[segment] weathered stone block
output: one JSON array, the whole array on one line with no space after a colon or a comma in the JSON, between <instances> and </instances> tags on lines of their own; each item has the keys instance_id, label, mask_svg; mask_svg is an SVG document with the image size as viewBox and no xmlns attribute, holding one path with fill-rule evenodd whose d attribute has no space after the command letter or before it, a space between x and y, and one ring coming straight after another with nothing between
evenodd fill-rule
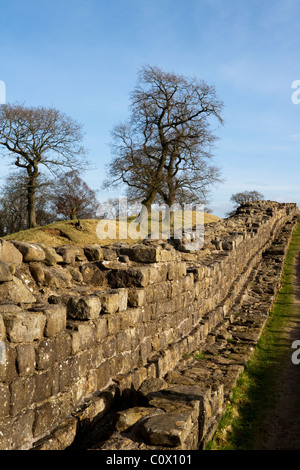
<instances>
[{"instance_id":1,"label":"weathered stone block","mask_svg":"<svg viewBox=\"0 0 300 470\"><path fill-rule=\"evenodd\" d=\"M13 277L9 264L6 263L2 261L0 261L0 282L4 282L11 281Z\"/></svg>"},{"instance_id":2,"label":"weathered stone block","mask_svg":"<svg viewBox=\"0 0 300 470\"><path fill-rule=\"evenodd\" d=\"M77 353L91 348L94 346L96 339L96 326L91 322L79 323L74 322L72 325L73 330L69 330L72 340L72 355ZM71 326L71 324L68 325Z\"/></svg>"},{"instance_id":3,"label":"weathered stone block","mask_svg":"<svg viewBox=\"0 0 300 470\"><path fill-rule=\"evenodd\" d=\"M57 276L55 274L52 270L53 268L50 269L44 268L44 285L50 288L54 289L58 289L62 287L60 280L61 279ZM64 276L64 281L66 280Z\"/></svg>"},{"instance_id":4,"label":"weathered stone block","mask_svg":"<svg viewBox=\"0 0 300 470\"><path fill-rule=\"evenodd\" d=\"M161 262L165 262L174 261L177 259L177 255L176 250L172 247L171 246L166 249L162 249L159 256L159 261Z\"/></svg>"},{"instance_id":5,"label":"weathered stone block","mask_svg":"<svg viewBox=\"0 0 300 470\"><path fill-rule=\"evenodd\" d=\"M159 261L159 255L161 251L161 246L159 245L155 246L139 244L130 248L125 252L121 250L122 255L123 254L127 254L132 261L143 263L154 263L158 261Z\"/></svg>"},{"instance_id":6,"label":"weathered stone block","mask_svg":"<svg viewBox=\"0 0 300 470\"><path fill-rule=\"evenodd\" d=\"M112 336L112 335L105 338L102 343L103 349L103 354L104 358L108 358L113 356L116 352L116 346L117 344L115 336Z\"/></svg>"},{"instance_id":7,"label":"weathered stone block","mask_svg":"<svg viewBox=\"0 0 300 470\"><path fill-rule=\"evenodd\" d=\"M118 260L120 261L118 262L125 263L130 263L130 259L129 256L125 255L119 255Z\"/></svg>"},{"instance_id":8,"label":"weathered stone block","mask_svg":"<svg viewBox=\"0 0 300 470\"><path fill-rule=\"evenodd\" d=\"M34 374L36 363L36 358L34 346L33 344L21 344L16 347L17 355L17 364L18 372L20 376L29 376Z\"/></svg>"},{"instance_id":9,"label":"weathered stone block","mask_svg":"<svg viewBox=\"0 0 300 470\"><path fill-rule=\"evenodd\" d=\"M73 356L68 358L59 365L60 372L59 381L60 392L64 392L75 382L76 382L80 379L79 374L79 363L78 358L77 356Z\"/></svg>"},{"instance_id":10,"label":"weathered stone block","mask_svg":"<svg viewBox=\"0 0 300 470\"><path fill-rule=\"evenodd\" d=\"M97 370L97 389L100 390L101 390L107 386L110 380L110 372L109 361L105 361L104 363L100 365L100 366Z\"/></svg>"},{"instance_id":11,"label":"weathered stone block","mask_svg":"<svg viewBox=\"0 0 300 470\"><path fill-rule=\"evenodd\" d=\"M83 277L83 282L87 284L90 284L95 286L104 287L108 285L106 274L104 271L100 270L98 266L96 264L92 263L87 263L83 265L82 265L80 269L81 269L81 273Z\"/></svg>"},{"instance_id":12,"label":"weathered stone block","mask_svg":"<svg viewBox=\"0 0 300 470\"><path fill-rule=\"evenodd\" d=\"M124 311L127 309L128 305L128 289L124 288L123 288L116 289L116 290L119 296L119 306L118 308L119 312Z\"/></svg>"},{"instance_id":13,"label":"weathered stone block","mask_svg":"<svg viewBox=\"0 0 300 470\"><path fill-rule=\"evenodd\" d=\"M132 329L127 330L131 337L131 350L133 351L138 350L140 342L143 338L144 331L144 325L135 325L137 326L130 328Z\"/></svg>"},{"instance_id":14,"label":"weathered stone block","mask_svg":"<svg viewBox=\"0 0 300 470\"><path fill-rule=\"evenodd\" d=\"M45 253L41 247L39 245L35 244L17 241L13 241L14 246L22 253L23 257L23 261L26 262L44 261L46 257Z\"/></svg>"},{"instance_id":15,"label":"weathered stone block","mask_svg":"<svg viewBox=\"0 0 300 470\"><path fill-rule=\"evenodd\" d=\"M166 414L153 416L147 419L141 426L141 431L147 443L154 445L176 447L184 444L185 441L192 429L193 423L189 414L177 413L164 413Z\"/></svg>"},{"instance_id":16,"label":"weathered stone block","mask_svg":"<svg viewBox=\"0 0 300 470\"><path fill-rule=\"evenodd\" d=\"M102 248L98 245L89 245L84 247L84 251L86 258L90 261L98 261L103 260L103 252Z\"/></svg>"},{"instance_id":17,"label":"weathered stone block","mask_svg":"<svg viewBox=\"0 0 300 470\"><path fill-rule=\"evenodd\" d=\"M33 402L35 391L35 380L31 377L17 377L11 384L11 412L12 416L16 416L18 414L23 410L30 407Z\"/></svg>"},{"instance_id":18,"label":"weathered stone block","mask_svg":"<svg viewBox=\"0 0 300 470\"><path fill-rule=\"evenodd\" d=\"M130 351L131 349L131 334L129 330L124 330L119 333L116 338L116 349L117 353L121 353L125 351Z\"/></svg>"},{"instance_id":19,"label":"weathered stone block","mask_svg":"<svg viewBox=\"0 0 300 470\"><path fill-rule=\"evenodd\" d=\"M34 263L30 263L29 267L30 271L31 274L36 283L40 286L41 285L45 285L45 272L41 264L36 262Z\"/></svg>"},{"instance_id":20,"label":"weathered stone block","mask_svg":"<svg viewBox=\"0 0 300 470\"><path fill-rule=\"evenodd\" d=\"M44 244L36 244L43 250L45 254L45 261L44 259L45 264L49 266L53 266L58 263L62 263L63 261L63 257L59 255L53 247L48 246Z\"/></svg>"},{"instance_id":21,"label":"weathered stone block","mask_svg":"<svg viewBox=\"0 0 300 470\"><path fill-rule=\"evenodd\" d=\"M168 265L165 263L157 263L159 264L151 265L149 268L149 284L158 284L163 282L166 281L168 273Z\"/></svg>"},{"instance_id":22,"label":"weathered stone block","mask_svg":"<svg viewBox=\"0 0 300 470\"><path fill-rule=\"evenodd\" d=\"M226 241L222 241L222 249L227 251L231 251L236 247L236 243L235 240L224 240Z\"/></svg>"},{"instance_id":23,"label":"weathered stone block","mask_svg":"<svg viewBox=\"0 0 300 470\"><path fill-rule=\"evenodd\" d=\"M66 288L71 288L73 284L73 281L72 276L69 271L65 268L61 267L63 266L55 265L57 266L52 266L48 270L44 269L45 275L45 284L51 286L56 286L56 287L61 289Z\"/></svg>"},{"instance_id":24,"label":"weathered stone block","mask_svg":"<svg viewBox=\"0 0 300 470\"><path fill-rule=\"evenodd\" d=\"M92 397L84 407L85 408L75 415L78 419L82 430L89 426L89 425L103 416L103 412L108 410L114 398L114 394L113 390L108 390L105 394L98 396Z\"/></svg>"},{"instance_id":25,"label":"weathered stone block","mask_svg":"<svg viewBox=\"0 0 300 470\"><path fill-rule=\"evenodd\" d=\"M35 403L39 403L50 397L52 393L53 389L53 377L51 369L49 370L38 373L34 376L35 384L35 388L34 401Z\"/></svg>"},{"instance_id":26,"label":"weathered stone block","mask_svg":"<svg viewBox=\"0 0 300 470\"><path fill-rule=\"evenodd\" d=\"M88 392L87 393L88 388L88 384L86 376L82 378L79 378L79 380L73 384L71 385L70 389L71 403L71 407L75 406L77 408L79 404L83 402L84 399L86 399ZM70 413L67 413L63 416L67 417Z\"/></svg>"},{"instance_id":27,"label":"weathered stone block","mask_svg":"<svg viewBox=\"0 0 300 470\"><path fill-rule=\"evenodd\" d=\"M194 286L194 277L193 273L188 273L184 279L184 289L185 291L189 290L193 290Z\"/></svg>"},{"instance_id":28,"label":"weathered stone block","mask_svg":"<svg viewBox=\"0 0 300 470\"><path fill-rule=\"evenodd\" d=\"M101 301L99 296L91 295L92 296L87 296L76 298L70 298L67 304L67 314L68 318L71 318L81 320L89 320L98 318L101 310Z\"/></svg>"},{"instance_id":29,"label":"weathered stone block","mask_svg":"<svg viewBox=\"0 0 300 470\"><path fill-rule=\"evenodd\" d=\"M64 360L69 356L72 354L72 338L69 331L67 330L66 332L62 332L58 333L54 338L53 336L55 355L55 359L58 363Z\"/></svg>"},{"instance_id":30,"label":"weathered stone block","mask_svg":"<svg viewBox=\"0 0 300 470\"><path fill-rule=\"evenodd\" d=\"M152 408L142 407L135 407L119 412L118 415L116 425L116 429L120 432L126 431L130 428L140 420L153 414L156 410Z\"/></svg>"},{"instance_id":31,"label":"weathered stone block","mask_svg":"<svg viewBox=\"0 0 300 470\"><path fill-rule=\"evenodd\" d=\"M0 374L0 381L7 382L7 383L13 381L17 377L16 358L16 351L15 347L11 347L8 343L3 341L1 344L1 351Z\"/></svg>"},{"instance_id":32,"label":"weathered stone block","mask_svg":"<svg viewBox=\"0 0 300 470\"><path fill-rule=\"evenodd\" d=\"M8 337L11 342L19 343L20 342L31 342L35 340L43 338L45 323L46 325L46 318L44 314L40 312L36 312L32 313L27 312L25 313L20 313L14 314L4 313L3 316L4 321Z\"/></svg>"},{"instance_id":33,"label":"weathered stone block","mask_svg":"<svg viewBox=\"0 0 300 470\"><path fill-rule=\"evenodd\" d=\"M111 248L107 247L102 247L103 257L104 260L109 261L116 261L117 259L117 254L115 250Z\"/></svg>"},{"instance_id":34,"label":"weathered stone block","mask_svg":"<svg viewBox=\"0 0 300 470\"><path fill-rule=\"evenodd\" d=\"M100 318L95 322L96 328L96 341L100 341L108 335L108 328L107 319L105 318Z\"/></svg>"},{"instance_id":35,"label":"weathered stone block","mask_svg":"<svg viewBox=\"0 0 300 470\"><path fill-rule=\"evenodd\" d=\"M5 325L4 323L2 314L0 312L0 341L4 340L6 337L6 332Z\"/></svg>"},{"instance_id":36,"label":"weathered stone block","mask_svg":"<svg viewBox=\"0 0 300 470\"><path fill-rule=\"evenodd\" d=\"M34 418L34 412L31 410L23 413L20 416L6 419L1 427L0 450L26 450L30 448L32 441L33 437L32 433L32 429Z\"/></svg>"},{"instance_id":37,"label":"weathered stone block","mask_svg":"<svg viewBox=\"0 0 300 470\"><path fill-rule=\"evenodd\" d=\"M114 377L122 373L124 369L125 359L123 354L118 354L108 359L109 364L109 368L111 377Z\"/></svg>"},{"instance_id":38,"label":"weathered stone block","mask_svg":"<svg viewBox=\"0 0 300 470\"><path fill-rule=\"evenodd\" d=\"M97 380L97 368L92 368L94 369L89 369L87 376L87 392L89 395L93 394L97 389L98 391Z\"/></svg>"},{"instance_id":39,"label":"weathered stone block","mask_svg":"<svg viewBox=\"0 0 300 470\"><path fill-rule=\"evenodd\" d=\"M153 287L153 291L152 302L159 303L164 300L171 296L171 284L168 282L160 282L160 283L154 286Z\"/></svg>"},{"instance_id":40,"label":"weathered stone block","mask_svg":"<svg viewBox=\"0 0 300 470\"><path fill-rule=\"evenodd\" d=\"M76 436L77 428L78 423L76 418L71 417L67 419L56 428L51 435L44 438L35 443L33 450L64 450L72 444Z\"/></svg>"},{"instance_id":41,"label":"weathered stone block","mask_svg":"<svg viewBox=\"0 0 300 470\"><path fill-rule=\"evenodd\" d=\"M140 308L131 308L121 313L120 314L120 322L121 320L120 328L122 329L126 329L132 327L133 327L141 321L142 315L142 309Z\"/></svg>"},{"instance_id":42,"label":"weathered stone block","mask_svg":"<svg viewBox=\"0 0 300 470\"><path fill-rule=\"evenodd\" d=\"M45 266L40 263L35 262L33 263L29 263L30 271L33 278L38 286L47 286L53 288L60 288L61 284L60 279L62 279L62 276L56 276L57 271L50 270L49 268L45 268ZM63 274L64 283L66 280L65 273L60 273ZM69 282L69 278L68 280L67 282Z\"/></svg>"},{"instance_id":43,"label":"weathered stone block","mask_svg":"<svg viewBox=\"0 0 300 470\"><path fill-rule=\"evenodd\" d=\"M32 450L45 451L51 451L55 450L56 451L61 450L59 447L58 441L54 437L52 434L49 435L35 442L33 447Z\"/></svg>"},{"instance_id":44,"label":"weathered stone block","mask_svg":"<svg viewBox=\"0 0 300 470\"><path fill-rule=\"evenodd\" d=\"M78 422L77 422L76 418L71 417L62 422L58 427L53 433L54 437L58 442L58 450L63 450L70 446L73 442L76 436Z\"/></svg>"},{"instance_id":45,"label":"weathered stone block","mask_svg":"<svg viewBox=\"0 0 300 470\"><path fill-rule=\"evenodd\" d=\"M13 264L17 266L21 264L23 260L23 257L20 251L15 247L13 243L0 239L0 261L5 262L3 263Z\"/></svg>"},{"instance_id":46,"label":"weathered stone block","mask_svg":"<svg viewBox=\"0 0 300 470\"><path fill-rule=\"evenodd\" d=\"M46 322L45 329L44 333L46 337L50 337L55 336L58 332L66 330L67 312L67 308L63 305L48 305L43 311L46 318Z\"/></svg>"},{"instance_id":47,"label":"weathered stone block","mask_svg":"<svg viewBox=\"0 0 300 470\"><path fill-rule=\"evenodd\" d=\"M38 370L42 370L50 368L53 364L56 358L55 355L55 345L54 340L50 339L45 339L40 341L36 349L36 366Z\"/></svg>"},{"instance_id":48,"label":"weathered stone block","mask_svg":"<svg viewBox=\"0 0 300 470\"><path fill-rule=\"evenodd\" d=\"M60 413L60 409L58 405L55 400L51 400L42 405L34 410L35 412L35 417L33 425L33 437L37 438L49 432L49 430L54 429L58 425Z\"/></svg>"},{"instance_id":49,"label":"weathered stone block","mask_svg":"<svg viewBox=\"0 0 300 470\"><path fill-rule=\"evenodd\" d=\"M25 285L21 280L14 276L13 277L12 281L6 282L0 285L0 298L4 301L12 302L17 303L23 303L30 304L36 302L36 299L32 293Z\"/></svg>"},{"instance_id":50,"label":"weathered stone block","mask_svg":"<svg viewBox=\"0 0 300 470\"><path fill-rule=\"evenodd\" d=\"M0 341L0 381L2 381L6 379L7 365L7 347L6 342L2 341Z\"/></svg>"},{"instance_id":51,"label":"weathered stone block","mask_svg":"<svg viewBox=\"0 0 300 470\"><path fill-rule=\"evenodd\" d=\"M140 360L142 365L148 364L147 363L148 359L150 356L152 352L152 341L151 337L147 337L141 342L140 347Z\"/></svg>"},{"instance_id":52,"label":"weathered stone block","mask_svg":"<svg viewBox=\"0 0 300 470\"><path fill-rule=\"evenodd\" d=\"M9 415L10 405L10 393L9 384L1 383L0 384L0 394L1 398L0 403L0 419L1 419Z\"/></svg>"},{"instance_id":53,"label":"weathered stone block","mask_svg":"<svg viewBox=\"0 0 300 470\"><path fill-rule=\"evenodd\" d=\"M167 278L168 280L172 280L179 276L178 271L178 265L179 263L174 262L171 262L167 263Z\"/></svg>"},{"instance_id":54,"label":"weathered stone block","mask_svg":"<svg viewBox=\"0 0 300 470\"><path fill-rule=\"evenodd\" d=\"M77 259L83 255L84 255L84 252L82 248L73 246L69 246L65 245L67 246L60 246L55 248L57 254L61 256L63 260L63 263L68 264L74 264Z\"/></svg>"},{"instance_id":55,"label":"weathered stone block","mask_svg":"<svg viewBox=\"0 0 300 470\"><path fill-rule=\"evenodd\" d=\"M78 268L71 266L67 266L66 268L71 275L73 280L79 283L82 283L83 281L83 276L81 272L80 272Z\"/></svg>"},{"instance_id":56,"label":"weathered stone block","mask_svg":"<svg viewBox=\"0 0 300 470\"><path fill-rule=\"evenodd\" d=\"M138 287L144 287L148 285L149 281L149 268L145 267L131 267L127 269L113 269L107 273L107 278L108 282L111 287L115 288Z\"/></svg>"},{"instance_id":57,"label":"weathered stone block","mask_svg":"<svg viewBox=\"0 0 300 470\"><path fill-rule=\"evenodd\" d=\"M107 313L112 314L118 311L119 307L119 296L118 292L110 291L104 292L106 291L102 292L98 292L97 295L101 301L101 312L103 313Z\"/></svg>"},{"instance_id":58,"label":"weathered stone block","mask_svg":"<svg viewBox=\"0 0 300 470\"><path fill-rule=\"evenodd\" d=\"M121 321L119 316L117 312L116 314L111 314L107 317L107 321L108 333L110 335L115 335L115 336L119 333L120 329L120 323Z\"/></svg>"},{"instance_id":59,"label":"weathered stone block","mask_svg":"<svg viewBox=\"0 0 300 470\"><path fill-rule=\"evenodd\" d=\"M128 305L131 307L139 307L144 305L145 299L145 290L142 288L130 288L132 289L128 289Z\"/></svg>"}]
</instances>

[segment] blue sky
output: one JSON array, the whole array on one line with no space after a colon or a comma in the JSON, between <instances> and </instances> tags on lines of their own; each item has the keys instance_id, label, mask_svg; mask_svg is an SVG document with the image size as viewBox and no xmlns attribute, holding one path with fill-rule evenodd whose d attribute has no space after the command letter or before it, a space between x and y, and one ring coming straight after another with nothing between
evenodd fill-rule
<instances>
[{"instance_id":1,"label":"blue sky","mask_svg":"<svg viewBox=\"0 0 300 470\"><path fill-rule=\"evenodd\" d=\"M81 123L85 133L85 142L93 168L81 175L91 188L99 190L98 199L103 200L117 193L101 192L101 185L106 175L106 166L111 158L109 144L113 126L129 117L129 94L136 84L138 69L145 64L159 66L164 70L202 79L215 86L218 97L224 102L224 126L216 131L219 138L214 153L214 163L221 167L224 183L212 189L210 206L214 214L221 216L233 207L229 200L233 193L246 190L257 190L263 193L266 199L300 203L300 154L300 104L292 103L292 83L300 78L300 0L170 0L38 0L0 0L0 51L1 55L0 78L6 85L6 102L23 102L29 106L54 106ZM10 169L2 159L0 177L6 175Z\"/></svg>"}]
</instances>

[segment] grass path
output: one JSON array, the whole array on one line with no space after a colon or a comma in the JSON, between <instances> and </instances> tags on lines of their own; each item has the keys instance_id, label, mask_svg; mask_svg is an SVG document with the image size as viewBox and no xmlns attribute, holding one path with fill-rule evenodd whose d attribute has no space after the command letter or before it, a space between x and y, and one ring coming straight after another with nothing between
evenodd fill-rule
<instances>
[{"instance_id":1,"label":"grass path","mask_svg":"<svg viewBox=\"0 0 300 470\"><path fill-rule=\"evenodd\" d=\"M292 342L300 340L300 255L298 251L295 261L295 275L291 280L291 284L293 295L288 294L288 300L285 304L284 294L280 295L276 304L275 309L286 312L287 315L285 328L281 335L281 339L283 351L283 359L281 368L277 378L276 388L278 395L278 401L274 409L269 415L265 422L263 439L257 445L259 449L284 450L300 450L300 364L293 363L291 357L294 352L297 353L296 349L291 349ZM297 360L300 355L296 354Z\"/></svg>"},{"instance_id":2,"label":"grass path","mask_svg":"<svg viewBox=\"0 0 300 470\"><path fill-rule=\"evenodd\" d=\"M275 303L264 331L259 341L255 352L249 361L237 384L227 410L213 439L207 446L207 450L281 450L294 449L300 450L300 365L292 363L292 354L297 351L291 347L294 340L300 340L300 224L298 224L293 236L286 258L282 279L282 287L276 298Z\"/></svg>"}]
</instances>

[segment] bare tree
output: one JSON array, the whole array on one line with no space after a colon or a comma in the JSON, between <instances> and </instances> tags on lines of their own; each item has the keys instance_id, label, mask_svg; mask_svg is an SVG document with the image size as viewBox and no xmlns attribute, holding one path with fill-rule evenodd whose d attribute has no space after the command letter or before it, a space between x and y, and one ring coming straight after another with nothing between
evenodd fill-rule
<instances>
[{"instance_id":1,"label":"bare tree","mask_svg":"<svg viewBox=\"0 0 300 470\"><path fill-rule=\"evenodd\" d=\"M253 202L264 199L264 195L255 190L251 191L246 191L237 193L232 195L230 199L235 205L235 206L239 206L246 203L251 202Z\"/></svg>"},{"instance_id":2,"label":"bare tree","mask_svg":"<svg viewBox=\"0 0 300 470\"><path fill-rule=\"evenodd\" d=\"M20 168L25 169L27 173L27 201L28 227L33 227L37 225L35 207L37 181L40 175L40 165L46 167L53 172L61 167L78 168L85 152L81 144L82 138L81 126L70 118L54 108L36 107L26 107L22 105L3 104L0 110L0 148L4 149L4 154L10 156L13 160L13 164Z\"/></svg>"},{"instance_id":3,"label":"bare tree","mask_svg":"<svg viewBox=\"0 0 300 470\"><path fill-rule=\"evenodd\" d=\"M14 172L8 174L0 191L0 236L4 236L27 228L27 193L28 179L26 171L22 170L16 173ZM53 181L42 174L37 182L36 191L36 220L38 225L45 225L56 221L56 214L51 211L50 204L52 196L52 191Z\"/></svg>"},{"instance_id":4,"label":"bare tree","mask_svg":"<svg viewBox=\"0 0 300 470\"><path fill-rule=\"evenodd\" d=\"M66 218L75 220L80 218L87 219L95 218L98 204L96 197L96 192L89 187L79 176L78 172L75 170L71 171L61 175L58 179L55 185L53 199L53 208L56 214L61 214Z\"/></svg>"},{"instance_id":5,"label":"bare tree","mask_svg":"<svg viewBox=\"0 0 300 470\"><path fill-rule=\"evenodd\" d=\"M211 150L216 138L210 127L210 118L215 118L218 124L222 124L221 112L223 107L222 102L217 99L214 87L208 85L203 81L199 81L172 73L166 73L157 67L145 66L140 71L138 84L131 94L131 116L128 123L118 125L114 128L112 149L114 157L109 166L109 180L106 185L125 183L128 187L128 195L137 199L142 198L142 204L149 210L158 193L170 207L175 203L177 191L184 190L196 192L203 190L208 185L219 180L219 170L215 167L207 165L207 159L212 157Z\"/></svg>"},{"instance_id":6,"label":"bare tree","mask_svg":"<svg viewBox=\"0 0 300 470\"><path fill-rule=\"evenodd\" d=\"M264 200L264 195L255 190L251 190L253 191L248 191L240 192L233 194L230 199L234 204L234 210L231 211L226 214L229 217L235 214L237 208L242 205L251 202L259 201L260 200Z\"/></svg>"}]
</instances>

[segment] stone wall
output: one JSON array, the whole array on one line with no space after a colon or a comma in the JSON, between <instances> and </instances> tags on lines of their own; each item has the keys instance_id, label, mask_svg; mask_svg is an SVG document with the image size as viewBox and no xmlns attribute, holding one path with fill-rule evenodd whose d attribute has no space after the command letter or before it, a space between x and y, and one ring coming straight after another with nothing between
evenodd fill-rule
<instances>
[{"instance_id":1,"label":"stone wall","mask_svg":"<svg viewBox=\"0 0 300 470\"><path fill-rule=\"evenodd\" d=\"M71 246L49 247L42 245L0 240L0 449L63 449L78 446L103 449L145 449L160 448L195 449L201 447L213 433L237 378L251 354L264 325L279 285L282 265L291 234L300 214L296 205L264 201L255 204L242 206L233 218L205 226L205 244L201 250L186 250L184 243L149 241L131 246L120 243L107 247L94 245L85 247Z\"/></svg>"}]
</instances>

